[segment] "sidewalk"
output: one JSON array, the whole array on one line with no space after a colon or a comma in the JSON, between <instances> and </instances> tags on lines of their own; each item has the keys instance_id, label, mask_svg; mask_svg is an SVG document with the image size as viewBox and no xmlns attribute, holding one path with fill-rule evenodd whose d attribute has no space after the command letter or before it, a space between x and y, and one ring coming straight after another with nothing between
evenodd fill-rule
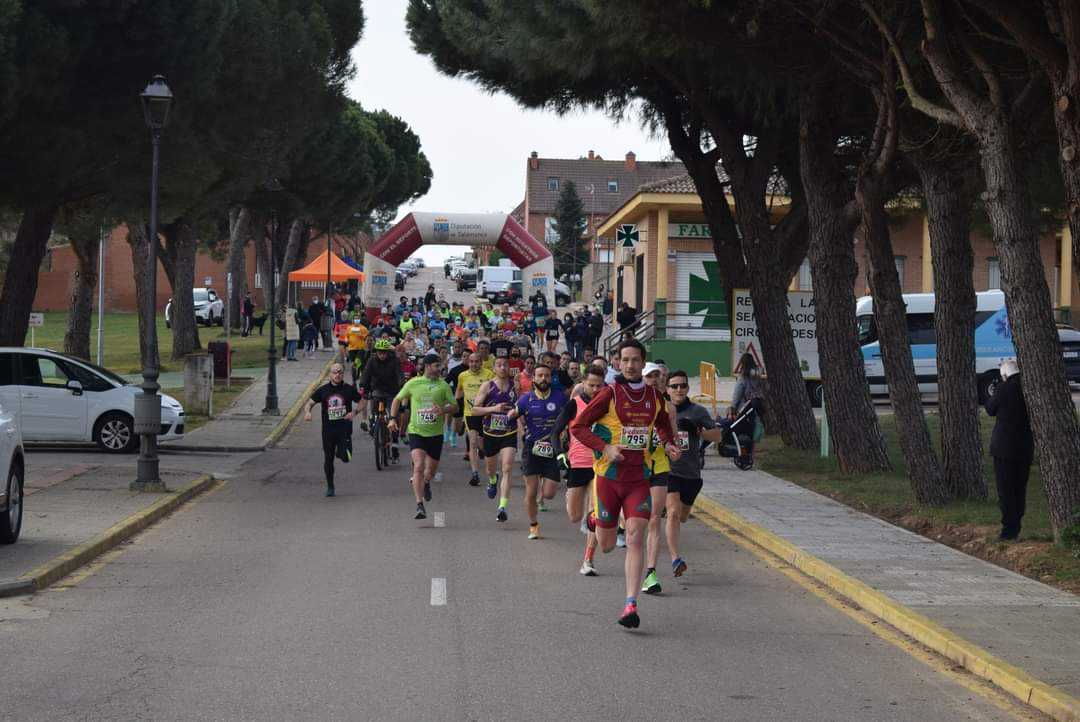
<instances>
[{"instance_id":1,"label":"sidewalk","mask_svg":"<svg viewBox=\"0 0 1080 722\"><path fill-rule=\"evenodd\" d=\"M299 401L309 395L314 386L322 379L328 366L338 355L330 352L316 352L313 358L307 359L301 357L295 362L278 361L276 368L276 374L279 416L264 416L261 411L265 406L267 386L267 372L263 372L236 400L232 406L201 427L184 435L184 439L161 445L166 450L211 451L260 451L271 445L295 416Z\"/></svg>"},{"instance_id":2,"label":"sidewalk","mask_svg":"<svg viewBox=\"0 0 1080 722\"><path fill-rule=\"evenodd\" d=\"M171 491L162 494L131 492L128 487L134 476L134 465L85 465L60 471L40 464L29 466L25 492L23 528L18 543L0 548L0 596L29 593L45 587L114 546L170 511L188 498L208 487L213 477L192 472L161 470L161 477Z\"/></svg>"},{"instance_id":3,"label":"sidewalk","mask_svg":"<svg viewBox=\"0 0 1080 722\"><path fill-rule=\"evenodd\" d=\"M1080 598L952 549L763 472L740 472L727 460L709 454L704 472L703 510L865 608L974 672L1059 719L1075 719L1080 711ZM985 660L991 654L1007 665ZM932 624L921 624L919 614ZM936 649L943 640L947 649Z\"/></svg>"}]
</instances>

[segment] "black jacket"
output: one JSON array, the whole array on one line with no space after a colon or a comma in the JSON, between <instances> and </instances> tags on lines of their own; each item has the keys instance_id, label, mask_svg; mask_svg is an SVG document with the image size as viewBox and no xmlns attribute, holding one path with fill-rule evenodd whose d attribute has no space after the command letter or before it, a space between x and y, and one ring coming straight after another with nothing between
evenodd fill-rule
<instances>
[{"instance_id":1,"label":"black jacket","mask_svg":"<svg viewBox=\"0 0 1080 722\"><path fill-rule=\"evenodd\" d=\"M986 401L985 408L990 415L997 418L991 437L990 452L994 457L1032 463L1034 447L1028 412L1022 393L1020 374L1015 374L998 385L995 394Z\"/></svg>"}]
</instances>

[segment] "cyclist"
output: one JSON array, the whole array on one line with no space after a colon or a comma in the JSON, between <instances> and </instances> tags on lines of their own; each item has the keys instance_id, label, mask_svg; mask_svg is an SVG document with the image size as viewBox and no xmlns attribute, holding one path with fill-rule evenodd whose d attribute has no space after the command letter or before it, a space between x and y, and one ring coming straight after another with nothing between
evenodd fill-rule
<instances>
[{"instance_id":1,"label":"cyclist","mask_svg":"<svg viewBox=\"0 0 1080 722\"><path fill-rule=\"evenodd\" d=\"M649 519L646 546L646 570L641 591L650 594L660 594L662 589L656 574L656 568L661 540L661 515L665 507L671 463L655 429L650 440L652 471L650 477L650 489L651 515ZM672 426L672 437L676 437L674 425L676 412L667 397L663 384L663 370L658 364L650 362L645 364L642 375L648 386L652 387L664 399L665 407Z\"/></svg>"},{"instance_id":2,"label":"cyclist","mask_svg":"<svg viewBox=\"0 0 1080 722\"><path fill-rule=\"evenodd\" d=\"M388 338L380 338L374 343L375 354L365 365L359 382L358 387L377 404L380 399L385 403L396 395L403 381L401 366L395 354L392 341ZM361 415L363 419L373 418L377 406L369 407L366 398L361 405ZM397 435L393 434L392 457L398 459ZM361 426L366 432L370 429L368 422L364 421Z\"/></svg>"},{"instance_id":3,"label":"cyclist","mask_svg":"<svg viewBox=\"0 0 1080 722\"><path fill-rule=\"evenodd\" d=\"M613 384L602 388L570 425L571 434L596 453L595 508L598 541L605 554L615 547L616 530L620 510L626 518L627 536L627 552L625 562L626 603L618 622L626 628L637 628L640 623L637 607L637 594L642 581L644 536L650 514L649 479L651 468L648 449L653 429L657 431L670 459L677 460L681 452L674 443L664 399L640 377L646 354L643 344L630 338L619 346L620 372Z\"/></svg>"},{"instance_id":4,"label":"cyclist","mask_svg":"<svg viewBox=\"0 0 1080 722\"><path fill-rule=\"evenodd\" d=\"M472 486L478 486L480 482L479 475L479 459L483 458L482 433L483 417L474 414L473 403L482 385L494 378L494 374L483 367L479 353L471 353L468 359L468 368L457 377L456 398L463 411L468 434L468 460L473 474L468 483Z\"/></svg>"},{"instance_id":5,"label":"cyclist","mask_svg":"<svg viewBox=\"0 0 1080 722\"><path fill-rule=\"evenodd\" d=\"M483 383L474 402L473 413L483 417L483 446L489 477L487 492L489 500L495 498L497 478L500 488L497 521L504 522L508 519L507 509L512 481L512 470L517 448L517 428L509 421L508 414L515 406L516 396L513 383L510 378L507 357L501 357L494 360L494 378ZM496 476L496 469L501 469L501 477Z\"/></svg>"},{"instance_id":6,"label":"cyclist","mask_svg":"<svg viewBox=\"0 0 1080 722\"><path fill-rule=\"evenodd\" d=\"M422 359L423 374L408 381L395 396L391 408L391 419L389 425L392 432L397 430L397 416L403 401L408 401L410 410L408 429L411 459L413 464L412 484L417 504L414 519L426 519L424 502L432 499L430 482L436 472L442 451L445 417L454 413L457 408L448 384L440 375L441 362L437 354L429 354Z\"/></svg>"},{"instance_id":7,"label":"cyclist","mask_svg":"<svg viewBox=\"0 0 1080 722\"><path fill-rule=\"evenodd\" d=\"M515 407L508 416L510 421L517 419L523 431L522 469L525 481L526 511L530 521L528 539L540 539L540 528L537 517L538 507L538 491L544 501L554 498L560 478L559 467L555 451L556 445L553 435L556 420L562 408L567 405L566 395L561 391L551 389L551 369L543 364L535 368L532 383L532 390L519 398Z\"/></svg>"},{"instance_id":8,"label":"cyclist","mask_svg":"<svg viewBox=\"0 0 1080 722\"><path fill-rule=\"evenodd\" d=\"M566 506L569 519L573 524L585 523L586 545L580 573L585 576L596 576L596 571L593 561L597 543L595 529L595 515L590 512L585 520L585 502L588 497L589 485L593 483L594 475L594 453L571 434L566 456L569 466L567 482ZM604 385L605 370L599 365L589 366L586 377L569 404L562 409L552 433L554 438L559 439L577 415L581 413Z\"/></svg>"},{"instance_id":9,"label":"cyclist","mask_svg":"<svg viewBox=\"0 0 1080 722\"><path fill-rule=\"evenodd\" d=\"M335 494L334 479L334 460L336 455L347 462L351 457L351 437L354 414L352 404L360 401L360 397L355 388L344 382L344 367L339 362L331 365L329 382L315 390L305 405L304 421L312 421L311 409L317 404L322 406L322 443L324 455L324 471L326 483L325 495L332 498Z\"/></svg>"}]
</instances>

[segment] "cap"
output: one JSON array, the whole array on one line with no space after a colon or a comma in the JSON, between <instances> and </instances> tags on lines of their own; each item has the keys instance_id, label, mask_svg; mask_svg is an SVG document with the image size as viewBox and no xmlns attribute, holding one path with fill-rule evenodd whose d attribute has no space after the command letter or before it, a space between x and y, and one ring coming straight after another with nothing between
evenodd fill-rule
<instances>
[{"instance_id":1,"label":"cap","mask_svg":"<svg viewBox=\"0 0 1080 722\"><path fill-rule=\"evenodd\" d=\"M423 358L423 364L426 365L434 363L438 363L442 361L438 355L439 354L431 353L427 353Z\"/></svg>"},{"instance_id":2,"label":"cap","mask_svg":"<svg viewBox=\"0 0 1080 722\"><path fill-rule=\"evenodd\" d=\"M661 367L655 363L651 362L647 362L643 369L643 376L647 376L652 373L662 371Z\"/></svg>"}]
</instances>

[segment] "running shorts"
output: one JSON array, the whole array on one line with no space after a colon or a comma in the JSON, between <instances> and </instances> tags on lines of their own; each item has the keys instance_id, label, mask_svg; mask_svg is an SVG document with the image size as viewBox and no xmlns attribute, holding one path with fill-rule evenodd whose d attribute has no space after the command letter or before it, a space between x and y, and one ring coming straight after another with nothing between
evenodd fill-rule
<instances>
[{"instance_id":1,"label":"running shorts","mask_svg":"<svg viewBox=\"0 0 1080 722\"><path fill-rule=\"evenodd\" d=\"M517 434L510 434L503 436L492 436L485 434L483 436L483 452L485 457L495 457L499 455L501 450L505 448L517 449Z\"/></svg>"},{"instance_id":2,"label":"running shorts","mask_svg":"<svg viewBox=\"0 0 1080 722\"><path fill-rule=\"evenodd\" d=\"M567 488L578 488L585 487L593 480L595 473L591 467L586 467L582 468L571 468L568 475L567 484Z\"/></svg>"},{"instance_id":3,"label":"running shorts","mask_svg":"<svg viewBox=\"0 0 1080 722\"><path fill-rule=\"evenodd\" d=\"M703 485L702 479L689 479L676 476L673 474L668 477L668 493L678 493L682 504L688 507L692 506Z\"/></svg>"},{"instance_id":4,"label":"running shorts","mask_svg":"<svg viewBox=\"0 0 1080 722\"><path fill-rule=\"evenodd\" d=\"M649 482L646 480L628 483L615 481L598 475L594 487L594 509L597 526L607 529L612 529L618 527L620 510L625 518L639 518L648 520L651 516L651 499Z\"/></svg>"},{"instance_id":5,"label":"running shorts","mask_svg":"<svg viewBox=\"0 0 1080 722\"><path fill-rule=\"evenodd\" d=\"M537 476L557 482L561 481L561 477L558 459L551 457L546 457L538 456L532 453L531 445L526 442L526 447L523 451L522 456L522 471L524 476Z\"/></svg>"},{"instance_id":6,"label":"running shorts","mask_svg":"<svg viewBox=\"0 0 1080 722\"><path fill-rule=\"evenodd\" d=\"M650 477L649 482L651 488L662 487L667 487L669 484L669 472L662 472L660 473L655 473Z\"/></svg>"},{"instance_id":7,"label":"running shorts","mask_svg":"<svg viewBox=\"0 0 1080 722\"><path fill-rule=\"evenodd\" d=\"M482 421L483 423L483 417L470 415L470 416L465 417L466 425L467 429L471 431L475 431L482 434L483 432Z\"/></svg>"},{"instance_id":8,"label":"running shorts","mask_svg":"<svg viewBox=\"0 0 1080 722\"><path fill-rule=\"evenodd\" d=\"M414 450L418 449L422 450L430 457L435 460L440 460L443 444L444 437L441 433L434 436L427 437L414 433L409 433L409 444L410 450Z\"/></svg>"}]
</instances>

